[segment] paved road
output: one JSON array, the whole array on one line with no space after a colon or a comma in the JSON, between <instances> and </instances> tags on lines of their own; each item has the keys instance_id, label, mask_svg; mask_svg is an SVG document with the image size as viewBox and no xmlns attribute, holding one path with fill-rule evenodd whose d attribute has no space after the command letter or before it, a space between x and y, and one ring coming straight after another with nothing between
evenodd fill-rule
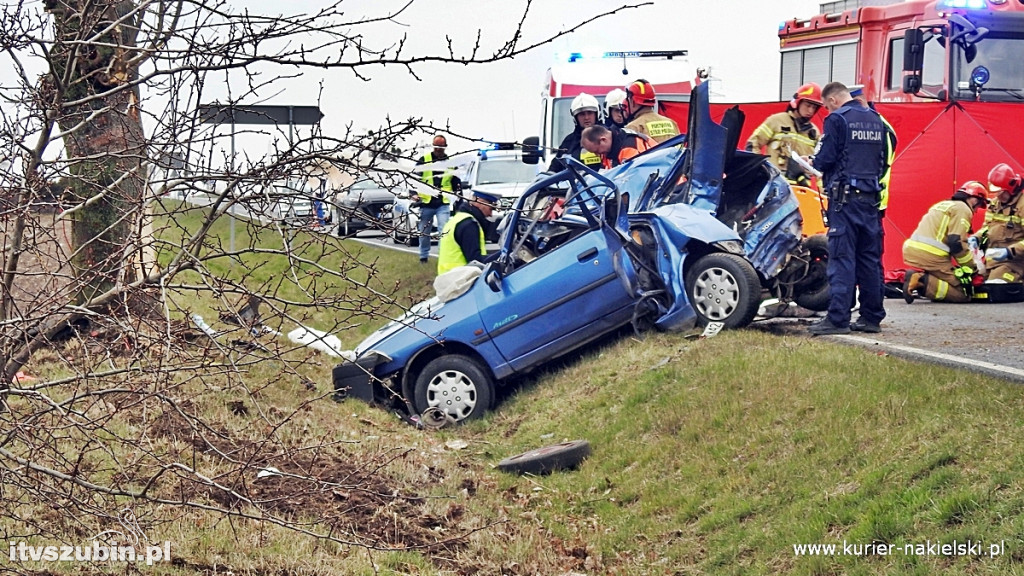
<instances>
[{"instance_id":1,"label":"paved road","mask_svg":"<svg viewBox=\"0 0 1024 576\"><path fill-rule=\"evenodd\" d=\"M880 334L859 334L825 337L837 341L885 351L890 354L964 368L1024 383L1024 341L1017 336L1024 333L1024 303L1002 304L981 303L963 304L942 304L920 299L909 305L901 299L886 299L885 304L887 315ZM755 326L775 332L790 334L806 334L806 326L817 318L777 318L755 322Z\"/></svg>"}]
</instances>

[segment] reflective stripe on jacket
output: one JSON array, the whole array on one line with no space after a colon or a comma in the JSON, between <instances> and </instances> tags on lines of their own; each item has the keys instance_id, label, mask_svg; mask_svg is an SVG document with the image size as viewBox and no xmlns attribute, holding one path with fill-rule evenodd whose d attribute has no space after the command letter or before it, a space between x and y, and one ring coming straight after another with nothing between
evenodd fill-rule
<instances>
[{"instance_id":1,"label":"reflective stripe on jacket","mask_svg":"<svg viewBox=\"0 0 1024 576\"><path fill-rule=\"evenodd\" d=\"M1018 193L1015 198L1011 198L1007 204L1003 205L997 200L989 207L985 217L985 223L988 230L989 247L997 248L1012 247L1020 254L1024 254L1024 206L1024 193Z\"/></svg>"},{"instance_id":2,"label":"reflective stripe on jacket","mask_svg":"<svg viewBox=\"0 0 1024 576\"><path fill-rule=\"evenodd\" d=\"M794 152L803 157L811 156L814 152L820 132L817 126L809 121L803 132L798 128L796 120L789 111L774 114L768 117L754 132L746 143L757 153L764 153L770 157L772 163L785 175L791 158L790 151Z\"/></svg>"},{"instance_id":3,"label":"reflective stripe on jacket","mask_svg":"<svg viewBox=\"0 0 1024 576\"><path fill-rule=\"evenodd\" d=\"M649 110L634 117L632 121L627 124L625 128L632 131L649 136L653 140L658 143L664 142L680 133L676 122L649 109Z\"/></svg>"},{"instance_id":4,"label":"reflective stripe on jacket","mask_svg":"<svg viewBox=\"0 0 1024 576\"><path fill-rule=\"evenodd\" d=\"M946 238L950 235L959 235L963 240L963 251L953 255L959 265L969 264L972 260L971 254L966 242L970 229L973 212L966 202L955 200L946 200L933 205L925 215L912 235L904 244L904 248L911 248L946 258L950 257L949 247L946 243Z\"/></svg>"},{"instance_id":5,"label":"reflective stripe on jacket","mask_svg":"<svg viewBox=\"0 0 1024 576\"><path fill-rule=\"evenodd\" d=\"M473 218L470 213L459 211L451 217L442 229L439 245L438 270L439 275L458 267L467 265L467 260L455 237L455 228L462 221ZM480 254L486 254L484 230L478 226L480 243Z\"/></svg>"},{"instance_id":6,"label":"reflective stripe on jacket","mask_svg":"<svg viewBox=\"0 0 1024 576\"><path fill-rule=\"evenodd\" d=\"M454 193L452 182L455 171L449 168L443 172L440 182L440 189L445 192ZM433 170L426 170L421 173L421 181L431 186L435 186L434 175ZM419 192L418 194L422 202L428 203L436 196L425 192ZM429 152L422 157L422 164L429 164L433 162L432 153ZM442 193L441 200L443 204L449 203L448 197Z\"/></svg>"}]
</instances>

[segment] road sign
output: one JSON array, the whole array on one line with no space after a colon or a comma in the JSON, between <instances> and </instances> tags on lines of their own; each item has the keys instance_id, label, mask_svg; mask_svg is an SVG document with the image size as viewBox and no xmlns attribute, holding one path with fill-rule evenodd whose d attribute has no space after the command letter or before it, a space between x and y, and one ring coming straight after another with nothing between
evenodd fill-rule
<instances>
[{"instance_id":1,"label":"road sign","mask_svg":"<svg viewBox=\"0 0 1024 576\"><path fill-rule=\"evenodd\" d=\"M325 116L317 106L258 105L234 105L213 103L199 106L200 119L204 123L227 124L265 124L288 125L310 125L317 124Z\"/></svg>"}]
</instances>

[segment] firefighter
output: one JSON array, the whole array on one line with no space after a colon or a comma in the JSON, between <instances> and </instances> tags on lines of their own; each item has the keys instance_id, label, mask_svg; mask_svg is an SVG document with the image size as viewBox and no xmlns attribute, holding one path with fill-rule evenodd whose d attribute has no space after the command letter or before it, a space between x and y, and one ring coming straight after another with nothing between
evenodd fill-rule
<instances>
[{"instance_id":1,"label":"firefighter","mask_svg":"<svg viewBox=\"0 0 1024 576\"><path fill-rule=\"evenodd\" d=\"M978 235L981 246L985 249L985 262L988 270L986 282L1021 282L1024 271L1024 193L1024 181L1019 173L1015 172L1009 165L1002 163L994 167L988 175L989 188L995 195L986 214L984 226Z\"/></svg>"},{"instance_id":2,"label":"firefighter","mask_svg":"<svg viewBox=\"0 0 1024 576\"><path fill-rule=\"evenodd\" d=\"M648 136L658 144L680 134L676 122L655 112L656 96L654 89L650 82L642 79L638 79L626 87L626 97L625 104L629 121L625 128L634 132Z\"/></svg>"},{"instance_id":3,"label":"firefighter","mask_svg":"<svg viewBox=\"0 0 1024 576\"><path fill-rule=\"evenodd\" d=\"M439 244L438 271L439 275L470 262L489 262L486 252L486 241L491 232L492 225L489 219L498 200L496 195L474 190L472 200L461 202L458 211L449 219L442 232Z\"/></svg>"},{"instance_id":4,"label":"firefighter","mask_svg":"<svg viewBox=\"0 0 1024 576\"><path fill-rule=\"evenodd\" d=\"M459 179L455 177L453 169L448 168L443 170L424 170L421 174L421 180L435 189L430 192L419 192L417 201L420 207L419 232L419 259L421 263L427 264L431 242L431 233L435 218L438 231L443 229L451 214L448 195L459 191L461 187ZM418 159L417 165L430 164L436 162L441 162L449 158L446 153L446 139L444 135L438 134L432 140L433 150Z\"/></svg>"},{"instance_id":5,"label":"firefighter","mask_svg":"<svg viewBox=\"0 0 1024 576\"><path fill-rule=\"evenodd\" d=\"M908 265L921 269L907 274L904 284L904 297L907 303L912 303L916 292L931 300L960 303L970 301L972 281L976 272L968 241L973 213L987 204L987 194L984 185L976 181L969 181L959 188L950 199L933 205L923 217L913 235L903 243L903 259Z\"/></svg>"},{"instance_id":6,"label":"firefighter","mask_svg":"<svg viewBox=\"0 0 1024 576\"><path fill-rule=\"evenodd\" d=\"M886 151L887 128L876 112L852 99L846 85L833 81L822 89L822 102L830 113L826 118L821 146L815 156L813 166L822 173L828 199L828 230L830 302L827 316L809 328L811 335L844 334L851 331L880 332L880 321L884 318L881 256L882 248L881 221L878 216L881 187L880 180L887 166ZM851 325L851 305L856 285L860 286L860 318Z\"/></svg>"},{"instance_id":7,"label":"firefighter","mask_svg":"<svg viewBox=\"0 0 1024 576\"><path fill-rule=\"evenodd\" d=\"M648 150L651 145L643 135L624 129L613 131L602 125L595 125L584 130L582 136L583 147L600 158L602 168L608 169L617 166L644 151Z\"/></svg>"},{"instance_id":8,"label":"firefighter","mask_svg":"<svg viewBox=\"0 0 1024 576\"><path fill-rule=\"evenodd\" d=\"M574 98L570 105L570 111L575 123L574 130L564 138L559 147L558 153L549 166L549 171L554 172L560 171L565 168L561 158L563 154L571 156L582 162L591 168L598 169L600 164L600 158L586 151L581 144L581 134L585 128L598 124L599 118L599 103L595 97L586 93L581 93Z\"/></svg>"},{"instance_id":9,"label":"firefighter","mask_svg":"<svg viewBox=\"0 0 1024 576\"><path fill-rule=\"evenodd\" d=\"M610 129L617 128L623 128L626 123L626 115L625 108L626 92L619 88L615 88L606 95L604 103L605 109L605 126Z\"/></svg>"},{"instance_id":10,"label":"firefighter","mask_svg":"<svg viewBox=\"0 0 1024 576\"><path fill-rule=\"evenodd\" d=\"M820 85L810 82L799 87L784 111L769 116L753 133L746 143L746 150L767 154L773 163L785 176L789 183L807 187L811 185L809 178L796 162L791 161L791 153L794 152L804 158L813 154L821 133L812 120L823 105Z\"/></svg>"}]
</instances>

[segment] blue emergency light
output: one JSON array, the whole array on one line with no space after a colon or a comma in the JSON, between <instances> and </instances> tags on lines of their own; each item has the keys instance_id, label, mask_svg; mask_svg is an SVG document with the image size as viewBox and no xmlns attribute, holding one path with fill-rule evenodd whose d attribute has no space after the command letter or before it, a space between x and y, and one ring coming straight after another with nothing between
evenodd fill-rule
<instances>
[{"instance_id":1,"label":"blue emergency light","mask_svg":"<svg viewBox=\"0 0 1024 576\"><path fill-rule=\"evenodd\" d=\"M937 8L942 9L963 9L974 10L986 8L988 4L987 0L941 0L938 4ZM1003 3L996 0L991 0L994 4Z\"/></svg>"}]
</instances>

